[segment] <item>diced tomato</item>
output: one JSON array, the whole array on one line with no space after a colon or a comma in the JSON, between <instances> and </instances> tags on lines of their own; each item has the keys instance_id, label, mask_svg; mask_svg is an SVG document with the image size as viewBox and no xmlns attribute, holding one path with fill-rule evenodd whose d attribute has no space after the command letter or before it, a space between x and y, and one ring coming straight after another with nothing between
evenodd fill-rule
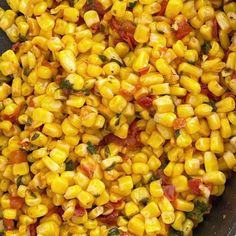
<instances>
[{"instance_id":1,"label":"diced tomato","mask_svg":"<svg viewBox=\"0 0 236 236\"><path fill-rule=\"evenodd\" d=\"M218 36L218 24L216 19L215 18L212 22L212 36L213 38L217 38Z\"/></svg>"},{"instance_id":2,"label":"diced tomato","mask_svg":"<svg viewBox=\"0 0 236 236\"><path fill-rule=\"evenodd\" d=\"M169 200L170 201L175 201L177 196L177 194L175 190L175 186L171 185L166 185L162 186L164 193L164 194Z\"/></svg>"},{"instance_id":3,"label":"diced tomato","mask_svg":"<svg viewBox=\"0 0 236 236\"><path fill-rule=\"evenodd\" d=\"M192 30L191 26L189 25L187 21L184 20L179 23L178 24L178 30L176 31L175 32L176 39L180 40L182 39L189 34Z\"/></svg>"},{"instance_id":4,"label":"diced tomato","mask_svg":"<svg viewBox=\"0 0 236 236\"><path fill-rule=\"evenodd\" d=\"M101 141L99 145L102 146L104 146L110 143L114 143L120 146L124 145L124 142L125 140L118 137L113 134L109 134L105 136L104 137L102 141Z\"/></svg>"},{"instance_id":5,"label":"diced tomato","mask_svg":"<svg viewBox=\"0 0 236 236\"><path fill-rule=\"evenodd\" d=\"M120 89L119 94L123 96L124 97L129 97L133 96L133 92L128 91L124 89Z\"/></svg>"},{"instance_id":6,"label":"diced tomato","mask_svg":"<svg viewBox=\"0 0 236 236\"><path fill-rule=\"evenodd\" d=\"M99 16L103 16L106 12L104 9L103 5L97 0L91 0L91 3L87 4L85 7L85 11L94 10L98 13Z\"/></svg>"},{"instance_id":7,"label":"diced tomato","mask_svg":"<svg viewBox=\"0 0 236 236\"><path fill-rule=\"evenodd\" d=\"M151 67L147 66L139 70L139 75L141 76L147 74L150 68Z\"/></svg>"},{"instance_id":8,"label":"diced tomato","mask_svg":"<svg viewBox=\"0 0 236 236\"><path fill-rule=\"evenodd\" d=\"M116 225L117 223L117 219L119 215L119 212L116 210L114 210L111 214L107 215L102 215L98 217L98 219L101 223L109 225Z\"/></svg>"},{"instance_id":9,"label":"diced tomato","mask_svg":"<svg viewBox=\"0 0 236 236\"><path fill-rule=\"evenodd\" d=\"M137 103L144 108L147 109L151 107L152 107L154 98L154 96L150 95L148 96L142 97L137 100Z\"/></svg>"},{"instance_id":10,"label":"diced tomato","mask_svg":"<svg viewBox=\"0 0 236 236\"><path fill-rule=\"evenodd\" d=\"M75 215L79 217L85 216L84 215L86 210L78 204L75 206Z\"/></svg>"},{"instance_id":11,"label":"diced tomato","mask_svg":"<svg viewBox=\"0 0 236 236\"><path fill-rule=\"evenodd\" d=\"M94 24L90 27L91 29L94 33L98 33L100 30L100 23L99 22Z\"/></svg>"},{"instance_id":12,"label":"diced tomato","mask_svg":"<svg viewBox=\"0 0 236 236\"><path fill-rule=\"evenodd\" d=\"M161 4L161 8L159 12L158 13L159 16L164 16L165 12L168 2L167 0L162 0Z\"/></svg>"},{"instance_id":13,"label":"diced tomato","mask_svg":"<svg viewBox=\"0 0 236 236\"><path fill-rule=\"evenodd\" d=\"M6 230L13 230L15 228L14 221L11 219L3 219L3 223Z\"/></svg>"},{"instance_id":14,"label":"diced tomato","mask_svg":"<svg viewBox=\"0 0 236 236\"><path fill-rule=\"evenodd\" d=\"M88 166L81 164L83 165L80 165L81 170L85 173L84 174L90 178L92 178L93 174L93 170Z\"/></svg>"},{"instance_id":15,"label":"diced tomato","mask_svg":"<svg viewBox=\"0 0 236 236\"><path fill-rule=\"evenodd\" d=\"M57 215L62 216L64 212L62 208L63 207L56 206L51 208L50 208L47 214L47 216L49 216L53 214L59 214Z\"/></svg>"},{"instance_id":16,"label":"diced tomato","mask_svg":"<svg viewBox=\"0 0 236 236\"><path fill-rule=\"evenodd\" d=\"M105 204L105 207L111 209L116 209L122 206L122 205L124 201L121 199L116 202L109 202Z\"/></svg>"},{"instance_id":17,"label":"diced tomato","mask_svg":"<svg viewBox=\"0 0 236 236\"><path fill-rule=\"evenodd\" d=\"M162 169L158 169L157 173L161 180L162 185L168 185L169 181L169 177L165 175Z\"/></svg>"},{"instance_id":18,"label":"diced tomato","mask_svg":"<svg viewBox=\"0 0 236 236\"><path fill-rule=\"evenodd\" d=\"M17 42L13 44L11 48L14 52L17 52L19 49L21 45L21 43L19 42Z\"/></svg>"},{"instance_id":19,"label":"diced tomato","mask_svg":"<svg viewBox=\"0 0 236 236\"><path fill-rule=\"evenodd\" d=\"M188 180L188 185L190 189L190 192L195 195L200 195L201 193L201 191L199 187L202 183L201 179L192 179Z\"/></svg>"},{"instance_id":20,"label":"diced tomato","mask_svg":"<svg viewBox=\"0 0 236 236\"><path fill-rule=\"evenodd\" d=\"M10 200L10 207L18 210L22 208L24 205L24 199L17 196L16 197L12 197L11 195Z\"/></svg>"},{"instance_id":21,"label":"diced tomato","mask_svg":"<svg viewBox=\"0 0 236 236\"><path fill-rule=\"evenodd\" d=\"M24 152L20 150L16 150L16 151L11 152L9 156L9 164L13 164L25 162L27 161L27 154Z\"/></svg>"},{"instance_id":22,"label":"diced tomato","mask_svg":"<svg viewBox=\"0 0 236 236\"><path fill-rule=\"evenodd\" d=\"M128 135L125 141L125 143L128 149L130 150L134 150L138 148L142 147L142 144L140 140L140 130L138 126L137 125L137 121L133 121L130 125L129 128Z\"/></svg>"},{"instance_id":23,"label":"diced tomato","mask_svg":"<svg viewBox=\"0 0 236 236\"><path fill-rule=\"evenodd\" d=\"M29 226L30 236L37 236L37 230L36 230L38 225L40 224L37 222L33 224L30 224Z\"/></svg>"},{"instance_id":24,"label":"diced tomato","mask_svg":"<svg viewBox=\"0 0 236 236\"><path fill-rule=\"evenodd\" d=\"M173 123L173 128L176 130L183 128L186 126L186 122L185 118L176 118Z\"/></svg>"}]
</instances>

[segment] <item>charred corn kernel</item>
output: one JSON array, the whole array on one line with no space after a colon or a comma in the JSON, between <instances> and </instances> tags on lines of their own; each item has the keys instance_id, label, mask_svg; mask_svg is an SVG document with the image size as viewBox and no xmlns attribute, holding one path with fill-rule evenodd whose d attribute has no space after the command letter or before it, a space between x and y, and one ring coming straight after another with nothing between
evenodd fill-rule
<instances>
[{"instance_id":1,"label":"charred corn kernel","mask_svg":"<svg viewBox=\"0 0 236 236\"><path fill-rule=\"evenodd\" d=\"M201 117L206 116L206 117L210 115L213 109L212 106L211 106L207 104L202 104L198 105L195 109L195 111L194 111L196 116Z\"/></svg>"},{"instance_id":2,"label":"charred corn kernel","mask_svg":"<svg viewBox=\"0 0 236 236\"><path fill-rule=\"evenodd\" d=\"M163 195L163 190L161 186L160 180L155 180L157 181L152 181L150 184L150 192L151 196L156 197L162 197Z\"/></svg>"},{"instance_id":3,"label":"charred corn kernel","mask_svg":"<svg viewBox=\"0 0 236 236\"><path fill-rule=\"evenodd\" d=\"M125 204L124 210L125 214L127 217L131 217L137 214L138 212L139 214L139 207L132 201L128 202Z\"/></svg>"},{"instance_id":4,"label":"charred corn kernel","mask_svg":"<svg viewBox=\"0 0 236 236\"><path fill-rule=\"evenodd\" d=\"M160 58L162 59L158 59L155 64L156 65L156 69L163 75L167 75L171 74L171 66L167 64L167 63L164 59Z\"/></svg>"},{"instance_id":5,"label":"charred corn kernel","mask_svg":"<svg viewBox=\"0 0 236 236\"><path fill-rule=\"evenodd\" d=\"M163 84L158 84L150 86L151 94L156 95L161 95L170 94L170 88L169 83L161 83Z\"/></svg>"},{"instance_id":6,"label":"charred corn kernel","mask_svg":"<svg viewBox=\"0 0 236 236\"><path fill-rule=\"evenodd\" d=\"M177 176L172 179L172 184L175 186L176 192L183 192L188 190L188 180L186 176L182 175L178 176Z\"/></svg>"},{"instance_id":7,"label":"charred corn kernel","mask_svg":"<svg viewBox=\"0 0 236 236\"><path fill-rule=\"evenodd\" d=\"M21 162L23 163L18 163L13 165L13 173L15 176L20 175L27 175L29 172L29 167L27 162Z\"/></svg>"},{"instance_id":8,"label":"charred corn kernel","mask_svg":"<svg viewBox=\"0 0 236 236\"><path fill-rule=\"evenodd\" d=\"M38 218L43 216L47 214L48 210L47 206L42 204L37 204L39 205L29 207L27 210L27 215L33 218Z\"/></svg>"},{"instance_id":9,"label":"charred corn kernel","mask_svg":"<svg viewBox=\"0 0 236 236\"><path fill-rule=\"evenodd\" d=\"M78 198L79 201L82 207L86 208L90 208L92 205L94 201L94 199L93 195L87 192L82 190L79 195Z\"/></svg>"},{"instance_id":10,"label":"charred corn kernel","mask_svg":"<svg viewBox=\"0 0 236 236\"><path fill-rule=\"evenodd\" d=\"M221 126L221 124L219 116L216 112L214 112L205 118L207 118L207 121L210 129L212 130L216 130L220 128Z\"/></svg>"},{"instance_id":11,"label":"charred corn kernel","mask_svg":"<svg viewBox=\"0 0 236 236\"><path fill-rule=\"evenodd\" d=\"M52 235L56 235L58 236L60 231L59 225L56 222L52 221L48 221L46 222L40 223L38 227L37 228L37 234L39 235L48 236L54 234Z\"/></svg>"},{"instance_id":12,"label":"charred corn kernel","mask_svg":"<svg viewBox=\"0 0 236 236\"><path fill-rule=\"evenodd\" d=\"M54 193L60 194L64 194L66 191L68 187L68 180L66 178L62 177L58 177L60 176L56 177L52 180L51 187L51 188Z\"/></svg>"},{"instance_id":13,"label":"charred corn kernel","mask_svg":"<svg viewBox=\"0 0 236 236\"><path fill-rule=\"evenodd\" d=\"M144 235L145 225L143 221L143 220L136 216L135 216L131 218L128 223L128 230L132 233L133 233L138 236L142 236Z\"/></svg>"},{"instance_id":14,"label":"charred corn kernel","mask_svg":"<svg viewBox=\"0 0 236 236\"><path fill-rule=\"evenodd\" d=\"M210 141L210 150L215 153L220 153L224 152L224 146L222 138L219 131L213 131L211 132Z\"/></svg>"},{"instance_id":15,"label":"charred corn kernel","mask_svg":"<svg viewBox=\"0 0 236 236\"><path fill-rule=\"evenodd\" d=\"M174 105L172 100L170 96L166 95L167 96L158 97L160 98L155 99L153 103L154 103L155 106L156 104L157 110L160 113L169 112L173 112L174 110Z\"/></svg>"},{"instance_id":16,"label":"charred corn kernel","mask_svg":"<svg viewBox=\"0 0 236 236\"><path fill-rule=\"evenodd\" d=\"M219 169L217 159L214 153L210 152L205 152L204 157L204 164L206 172L218 171L217 170Z\"/></svg>"},{"instance_id":17,"label":"charred corn kernel","mask_svg":"<svg viewBox=\"0 0 236 236\"><path fill-rule=\"evenodd\" d=\"M211 183L215 185L224 185L226 181L226 178L224 173L220 171L213 171L206 173L203 177L204 184L205 183Z\"/></svg>"},{"instance_id":18,"label":"charred corn kernel","mask_svg":"<svg viewBox=\"0 0 236 236\"><path fill-rule=\"evenodd\" d=\"M142 217L149 218L158 217L160 215L160 211L158 206L156 202L153 201L149 203L139 212L144 216Z\"/></svg>"},{"instance_id":19,"label":"charred corn kernel","mask_svg":"<svg viewBox=\"0 0 236 236\"><path fill-rule=\"evenodd\" d=\"M110 110L116 113L121 113L123 111L127 104L127 102L124 97L120 96L121 95L117 95L115 96L110 100L109 105Z\"/></svg>"},{"instance_id":20,"label":"charred corn kernel","mask_svg":"<svg viewBox=\"0 0 236 236\"><path fill-rule=\"evenodd\" d=\"M198 139L195 144L196 149L200 151L208 151L210 148L210 138L208 138L202 137Z\"/></svg>"},{"instance_id":21,"label":"charred corn kernel","mask_svg":"<svg viewBox=\"0 0 236 236\"><path fill-rule=\"evenodd\" d=\"M217 112L221 113L222 112L230 112L234 110L235 108L235 100L231 97L227 97L223 99L215 104L217 109Z\"/></svg>"},{"instance_id":22,"label":"charred corn kernel","mask_svg":"<svg viewBox=\"0 0 236 236\"><path fill-rule=\"evenodd\" d=\"M181 76L180 83L187 91L193 94L199 94L201 90L201 87L199 83L195 80L187 76Z\"/></svg>"},{"instance_id":23,"label":"charred corn kernel","mask_svg":"<svg viewBox=\"0 0 236 236\"><path fill-rule=\"evenodd\" d=\"M149 27L148 27L143 24L138 24L136 27L134 35L134 39L139 43L144 43L148 42L150 35L150 31Z\"/></svg>"},{"instance_id":24,"label":"charred corn kernel","mask_svg":"<svg viewBox=\"0 0 236 236\"><path fill-rule=\"evenodd\" d=\"M225 162L229 169L233 169L235 167L236 163L236 159L233 153L229 151L228 151L224 153L223 158Z\"/></svg>"}]
</instances>

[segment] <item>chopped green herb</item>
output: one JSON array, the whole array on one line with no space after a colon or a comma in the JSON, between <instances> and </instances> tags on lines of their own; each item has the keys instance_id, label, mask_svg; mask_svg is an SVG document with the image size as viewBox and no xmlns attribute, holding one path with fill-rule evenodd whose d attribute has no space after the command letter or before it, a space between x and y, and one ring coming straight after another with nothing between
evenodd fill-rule
<instances>
[{"instance_id":1,"label":"chopped green herb","mask_svg":"<svg viewBox=\"0 0 236 236\"><path fill-rule=\"evenodd\" d=\"M31 74L32 69L30 69L27 67L23 69L23 73L25 76L29 76L30 72Z\"/></svg>"},{"instance_id":2,"label":"chopped green herb","mask_svg":"<svg viewBox=\"0 0 236 236\"><path fill-rule=\"evenodd\" d=\"M65 170L68 171L73 171L75 168L75 166L72 160L68 160L70 161L66 162L66 165Z\"/></svg>"},{"instance_id":3,"label":"chopped green herb","mask_svg":"<svg viewBox=\"0 0 236 236\"><path fill-rule=\"evenodd\" d=\"M104 55L99 55L98 57L102 60L100 61L106 62L108 60L106 56Z\"/></svg>"},{"instance_id":4,"label":"chopped green herb","mask_svg":"<svg viewBox=\"0 0 236 236\"><path fill-rule=\"evenodd\" d=\"M96 147L89 141L87 144L87 150L90 151L88 152L92 154L96 154Z\"/></svg>"},{"instance_id":5,"label":"chopped green herb","mask_svg":"<svg viewBox=\"0 0 236 236\"><path fill-rule=\"evenodd\" d=\"M27 126L33 125L32 124L33 120L31 119L33 118L29 117L28 118L25 124Z\"/></svg>"},{"instance_id":6,"label":"chopped green herb","mask_svg":"<svg viewBox=\"0 0 236 236\"><path fill-rule=\"evenodd\" d=\"M32 141L36 140L40 135L39 133L34 133L32 137L31 138Z\"/></svg>"},{"instance_id":7,"label":"chopped green herb","mask_svg":"<svg viewBox=\"0 0 236 236\"><path fill-rule=\"evenodd\" d=\"M60 88L63 89L69 89L69 90L73 89L73 84L69 82L71 81L68 80L62 80L60 83Z\"/></svg>"},{"instance_id":8,"label":"chopped green herb","mask_svg":"<svg viewBox=\"0 0 236 236\"><path fill-rule=\"evenodd\" d=\"M201 52L202 50L203 54L208 54L208 53L211 49L212 47L210 42L205 42L201 47Z\"/></svg>"},{"instance_id":9,"label":"chopped green herb","mask_svg":"<svg viewBox=\"0 0 236 236\"><path fill-rule=\"evenodd\" d=\"M110 171L115 167L116 163L117 162L113 162L110 166L105 169L105 171Z\"/></svg>"},{"instance_id":10,"label":"chopped green herb","mask_svg":"<svg viewBox=\"0 0 236 236\"><path fill-rule=\"evenodd\" d=\"M24 36L20 35L19 38L19 42L23 43L24 42L27 40L26 36Z\"/></svg>"},{"instance_id":11,"label":"chopped green herb","mask_svg":"<svg viewBox=\"0 0 236 236\"><path fill-rule=\"evenodd\" d=\"M115 123L115 126L118 126L120 123L120 118L118 118Z\"/></svg>"},{"instance_id":12,"label":"chopped green herb","mask_svg":"<svg viewBox=\"0 0 236 236\"><path fill-rule=\"evenodd\" d=\"M87 88L83 89L79 90L79 91L84 93L85 96L89 96L91 93L92 92L88 89Z\"/></svg>"},{"instance_id":13,"label":"chopped green herb","mask_svg":"<svg viewBox=\"0 0 236 236\"><path fill-rule=\"evenodd\" d=\"M214 113L217 109L217 108L214 101L211 99L210 98L209 102L204 102L209 105L213 108Z\"/></svg>"},{"instance_id":14,"label":"chopped green herb","mask_svg":"<svg viewBox=\"0 0 236 236\"><path fill-rule=\"evenodd\" d=\"M108 232L107 236L119 236L120 234L120 232L118 228L116 227L112 228L108 231Z\"/></svg>"},{"instance_id":15,"label":"chopped green herb","mask_svg":"<svg viewBox=\"0 0 236 236\"><path fill-rule=\"evenodd\" d=\"M153 174L149 180L148 182L150 183L156 180L160 179L161 178Z\"/></svg>"},{"instance_id":16,"label":"chopped green herb","mask_svg":"<svg viewBox=\"0 0 236 236\"><path fill-rule=\"evenodd\" d=\"M141 203L144 205L148 205L146 204L149 202L149 198L146 197L146 198L141 199L140 202Z\"/></svg>"},{"instance_id":17,"label":"chopped green herb","mask_svg":"<svg viewBox=\"0 0 236 236\"><path fill-rule=\"evenodd\" d=\"M184 236L184 235L183 231L179 231L174 229L171 227L168 232L168 236Z\"/></svg>"},{"instance_id":18,"label":"chopped green herb","mask_svg":"<svg viewBox=\"0 0 236 236\"><path fill-rule=\"evenodd\" d=\"M104 146L105 154L106 159L107 158L111 155L110 150L108 145Z\"/></svg>"},{"instance_id":19,"label":"chopped green herb","mask_svg":"<svg viewBox=\"0 0 236 236\"><path fill-rule=\"evenodd\" d=\"M175 136L176 138L179 137L180 133L180 130L178 128L175 132Z\"/></svg>"},{"instance_id":20,"label":"chopped green herb","mask_svg":"<svg viewBox=\"0 0 236 236\"><path fill-rule=\"evenodd\" d=\"M163 160L161 162L161 169L163 169L168 165L169 161L167 158L163 158Z\"/></svg>"},{"instance_id":21,"label":"chopped green herb","mask_svg":"<svg viewBox=\"0 0 236 236\"><path fill-rule=\"evenodd\" d=\"M125 67L125 65L121 62L118 60L114 58L113 58L109 61L111 62L115 62L121 67Z\"/></svg>"},{"instance_id":22,"label":"chopped green herb","mask_svg":"<svg viewBox=\"0 0 236 236\"><path fill-rule=\"evenodd\" d=\"M132 9L136 6L137 2L138 1L133 1L135 2L129 2L128 8Z\"/></svg>"},{"instance_id":23,"label":"chopped green herb","mask_svg":"<svg viewBox=\"0 0 236 236\"><path fill-rule=\"evenodd\" d=\"M23 176L19 176L16 181L17 189L21 184L22 186L22 180Z\"/></svg>"}]
</instances>

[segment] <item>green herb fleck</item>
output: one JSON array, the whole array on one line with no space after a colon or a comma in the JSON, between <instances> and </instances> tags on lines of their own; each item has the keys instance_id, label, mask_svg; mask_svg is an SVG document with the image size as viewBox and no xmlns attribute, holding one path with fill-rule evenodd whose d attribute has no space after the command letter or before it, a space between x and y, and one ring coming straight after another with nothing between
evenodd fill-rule
<instances>
[{"instance_id":1,"label":"green herb fleck","mask_svg":"<svg viewBox=\"0 0 236 236\"><path fill-rule=\"evenodd\" d=\"M27 126L33 125L32 124L33 120L31 119L33 118L29 117L28 118L25 124Z\"/></svg>"},{"instance_id":2,"label":"green herb fleck","mask_svg":"<svg viewBox=\"0 0 236 236\"><path fill-rule=\"evenodd\" d=\"M147 205L148 201L149 203L149 198L147 197L142 199L140 201L138 201L144 205Z\"/></svg>"},{"instance_id":3,"label":"green herb fleck","mask_svg":"<svg viewBox=\"0 0 236 236\"><path fill-rule=\"evenodd\" d=\"M89 141L87 144L87 150L88 150L90 154L96 154L96 147Z\"/></svg>"},{"instance_id":4,"label":"green herb fleck","mask_svg":"<svg viewBox=\"0 0 236 236\"><path fill-rule=\"evenodd\" d=\"M26 41L27 40L26 36L20 35L19 38L19 42L22 43Z\"/></svg>"},{"instance_id":5,"label":"green herb fleck","mask_svg":"<svg viewBox=\"0 0 236 236\"><path fill-rule=\"evenodd\" d=\"M86 88L81 90L80 89L81 93L82 91L85 96L89 96L91 93L92 92L88 89Z\"/></svg>"},{"instance_id":6,"label":"green herb fleck","mask_svg":"<svg viewBox=\"0 0 236 236\"><path fill-rule=\"evenodd\" d=\"M111 62L115 62L121 67L125 67L125 65L121 62L118 60L114 58L113 58L109 61Z\"/></svg>"},{"instance_id":7,"label":"green herb fleck","mask_svg":"<svg viewBox=\"0 0 236 236\"><path fill-rule=\"evenodd\" d=\"M106 236L119 236L120 234L120 232L118 228L117 227L113 227L115 228L111 228L108 232L108 235Z\"/></svg>"},{"instance_id":8,"label":"green herb fleck","mask_svg":"<svg viewBox=\"0 0 236 236\"><path fill-rule=\"evenodd\" d=\"M11 75L7 76L6 76L4 80L5 81L1 81L6 83L8 84L11 84L12 80L13 80L13 76Z\"/></svg>"},{"instance_id":9,"label":"green herb fleck","mask_svg":"<svg viewBox=\"0 0 236 236\"><path fill-rule=\"evenodd\" d=\"M73 171L75 168L75 166L72 160L68 160L70 161L66 162L66 165L65 170L68 171Z\"/></svg>"},{"instance_id":10,"label":"green herb fleck","mask_svg":"<svg viewBox=\"0 0 236 236\"><path fill-rule=\"evenodd\" d=\"M60 88L63 89L69 89L69 90L73 89L73 84L69 82L71 81L68 80L62 80L60 83Z\"/></svg>"},{"instance_id":11,"label":"green herb fleck","mask_svg":"<svg viewBox=\"0 0 236 236\"><path fill-rule=\"evenodd\" d=\"M23 73L25 76L29 76L30 72L31 74L32 69L30 69L27 67L23 69Z\"/></svg>"},{"instance_id":12,"label":"green herb fleck","mask_svg":"<svg viewBox=\"0 0 236 236\"><path fill-rule=\"evenodd\" d=\"M178 138L180 134L180 130L178 128L175 132L175 137Z\"/></svg>"},{"instance_id":13,"label":"green herb fleck","mask_svg":"<svg viewBox=\"0 0 236 236\"><path fill-rule=\"evenodd\" d=\"M117 162L113 162L110 166L105 169L105 171L110 171L115 167L116 163Z\"/></svg>"},{"instance_id":14,"label":"green herb fleck","mask_svg":"<svg viewBox=\"0 0 236 236\"><path fill-rule=\"evenodd\" d=\"M104 55L99 55L98 57L100 58L102 62L106 62L108 60L106 56Z\"/></svg>"},{"instance_id":15,"label":"green herb fleck","mask_svg":"<svg viewBox=\"0 0 236 236\"><path fill-rule=\"evenodd\" d=\"M21 184L22 186L22 180L23 176L19 176L16 181L17 189Z\"/></svg>"},{"instance_id":16,"label":"green herb fleck","mask_svg":"<svg viewBox=\"0 0 236 236\"><path fill-rule=\"evenodd\" d=\"M210 98L209 102L206 102L204 103L209 105L213 108L213 112L214 112L218 109L217 108L214 101L211 99Z\"/></svg>"},{"instance_id":17,"label":"green herb fleck","mask_svg":"<svg viewBox=\"0 0 236 236\"><path fill-rule=\"evenodd\" d=\"M105 157L107 158L111 155L110 150L108 145L106 145L105 147L104 145Z\"/></svg>"},{"instance_id":18,"label":"green herb fleck","mask_svg":"<svg viewBox=\"0 0 236 236\"><path fill-rule=\"evenodd\" d=\"M129 2L128 8L132 9L136 6L137 2L138 1L133 1L135 2Z\"/></svg>"},{"instance_id":19,"label":"green herb fleck","mask_svg":"<svg viewBox=\"0 0 236 236\"><path fill-rule=\"evenodd\" d=\"M171 227L168 232L168 236L184 236L184 235L183 231L179 231L174 229Z\"/></svg>"},{"instance_id":20,"label":"green herb fleck","mask_svg":"<svg viewBox=\"0 0 236 236\"><path fill-rule=\"evenodd\" d=\"M32 137L31 138L32 141L36 140L40 135L39 133L34 133Z\"/></svg>"},{"instance_id":21,"label":"green herb fleck","mask_svg":"<svg viewBox=\"0 0 236 236\"><path fill-rule=\"evenodd\" d=\"M36 194L32 191L30 191L30 195L34 198L37 198Z\"/></svg>"},{"instance_id":22,"label":"green herb fleck","mask_svg":"<svg viewBox=\"0 0 236 236\"><path fill-rule=\"evenodd\" d=\"M208 53L211 49L212 47L210 42L205 42L201 47L201 52L202 50L203 54L208 54Z\"/></svg>"}]
</instances>

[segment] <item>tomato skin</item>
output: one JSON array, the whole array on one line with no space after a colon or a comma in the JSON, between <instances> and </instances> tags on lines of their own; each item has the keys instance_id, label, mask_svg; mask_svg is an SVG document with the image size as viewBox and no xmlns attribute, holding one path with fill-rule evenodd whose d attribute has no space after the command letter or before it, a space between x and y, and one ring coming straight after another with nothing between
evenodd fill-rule
<instances>
[{"instance_id":1,"label":"tomato skin","mask_svg":"<svg viewBox=\"0 0 236 236\"><path fill-rule=\"evenodd\" d=\"M218 24L216 19L215 18L212 22L212 36L213 38L217 38L218 36Z\"/></svg>"},{"instance_id":2,"label":"tomato skin","mask_svg":"<svg viewBox=\"0 0 236 236\"><path fill-rule=\"evenodd\" d=\"M160 16L164 16L165 12L168 2L167 0L162 0L161 5L161 9L158 13L157 15Z\"/></svg>"},{"instance_id":3,"label":"tomato skin","mask_svg":"<svg viewBox=\"0 0 236 236\"><path fill-rule=\"evenodd\" d=\"M10 207L15 209L20 210L24 205L24 199L17 196L16 197L12 197L11 195L10 200Z\"/></svg>"},{"instance_id":4,"label":"tomato skin","mask_svg":"<svg viewBox=\"0 0 236 236\"><path fill-rule=\"evenodd\" d=\"M47 214L47 216L49 216L55 213L55 214L59 214L57 215L62 216L64 212L62 208L62 207L57 206L59 207L56 206L54 207L53 207L50 209L49 210Z\"/></svg>"},{"instance_id":5,"label":"tomato skin","mask_svg":"<svg viewBox=\"0 0 236 236\"><path fill-rule=\"evenodd\" d=\"M150 68L151 67L147 66L145 67L140 69L139 72L140 77L141 76L147 74Z\"/></svg>"},{"instance_id":6,"label":"tomato skin","mask_svg":"<svg viewBox=\"0 0 236 236\"><path fill-rule=\"evenodd\" d=\"M85 209L78 204L77 204L75 208L75 215L79 217L80 217L84 216L85 212Z\"/></svg>"},{"instance_id":7,"label":"tomato skin","mask_svg":"<svg viewBox=\"0 0 236 236\"><path fill-rule=\"evenodd\" d=\"M36 229L39 224L37 221L36 223L32 224L29 225L30 236L37 236L37 230Z\"/></svg>"},{"instance_id":8,"label":"tomato skin","mask_svg":"<svg viewBox=\"0 0 236 236\"><path fill-rule=\"evenodd\" d=\"M188 185L190 189L190 192L195 195L200 195L201 193L201 191L199 187L202 183L201 179L192 179L188 180Z\"/></svg>"},{"instance_id":9,"label":"tomato skin","mask_svg":"<svg viewBox=\"0 0 236 236\"><path fill-rule=\"evenodd\" d=\"M14 221L11 219L3 219L3 223L6 230L13 230L15 228Z\"/></svg>"},{"instance_id":10,"label":"tomato skin","mask_svg":"<svg viewBox=\"0 0 236 236\"><path fill-rule=\"evenodd\" d=\"M183 118L176 118L173 123L173 128L176 130L183 128L186 126L186 120Z\"/></svg>"},{"instance_id":11,"label":"tomato skin","mask_svg":"<svg viewBox=\"0 0 236 236\"><path fill-rule=\"evenodd\" d=\"M164 194L169 200L170 201L175 201L177 196L177 194L175 190L175 186L171 185L166 185L162 186L164 193Z\"/></svg>"},{"instance_id":12,"label":"tomato skin","mask_svg":"<svg viewBox=\"0 0 236 236\"><path fill-rule=\"evenodd\" d=\"M85 6L85 11L94 10L98 13L99 16L103 16L106 12L104 9L103 5L97 0L91 0L93 1Z\"/></svg>"},{"instance_id":13,"label":"tomato skin","mask_svg":"<svg viewBox=\"0 0 236 236\"><path fill-rule=\"evenodd\" d=\"M157 173L161 180L162 185L168 185L169 181L169 177L165 175L162 169L158 169Z\"/></svg>"},{"instance_id":14,"label":"tomato skin","mask_svg":"<svg viewBox=\"0 0 236 236\"><path fill-rule=\"evenodd\" d=\"M100 222L108 225L116 225L117 223L117 219L119 215L119 212L116 210L114 210L111 214L104 216L106 215L99 216L98 219Z\"/></svg>"},{"instance_id":15,"label":"tomato skin","mask_svg":"<svg viewBox=\"0 0 236 236\"><path fill-rule=\"evenodd\" d=\"M153 102L154 98L154 96L150 95L148 96L142 97L137 100L137 103L144 108L147 109L151 107L152 107Z\"/></svg>"},{"instance_id":16,"label":"tomato skin","mask_svg":"<svg viewBox=\"0 0 236 236\"><path fill-rule=\"evenodd\" d=\"M178 29L175 33L176 39L180 40L182 39L189 34L192 30L192 29L188 22L183 20L183 22L182 20L179 24L178 22Z\"/></svg>"},{"instance_id":17,"label":"tomato skin","mask_svg":"<svg viewBox=\"0 0 236 236\"><path fill-rule=\"evenodd\" d=\"M27 157L26 153L20 150L16 150L16 151L11 152L9 158L9 162L7 163L11 164L15 164L18 163L27 162Z\"/></svg>"},{"instance_id":18,"label":"tomato skin","mask_svg":"<svg viewBox=\"0 0 236 236\"><path fill-rule=\"evenodd\" d=\"M100 23L99 22L94 24L90 27L91 29L94 33L98 33L100 30Z\"/></svg>"}]
</instances>

